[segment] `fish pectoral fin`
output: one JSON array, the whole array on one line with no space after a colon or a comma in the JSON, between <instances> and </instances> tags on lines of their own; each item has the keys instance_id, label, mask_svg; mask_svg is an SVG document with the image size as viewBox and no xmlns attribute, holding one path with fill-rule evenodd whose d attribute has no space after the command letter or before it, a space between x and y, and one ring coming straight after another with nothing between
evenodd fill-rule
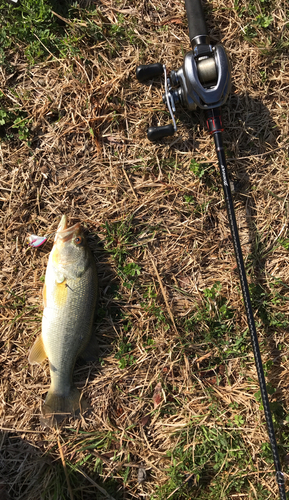
<instances>
[{"instance_id":1,"label":"fish pectoral fin","mask_svg":"<svg viewBox=\"0 0 289 500\"><path fill-rule=\"evenodd\" d=\"M46 359L47 355L44 348L43 341L41 336L42 335L38 336L31 349L29 355L28 360L31 365L40 363Z\"/></svg>"},{"instance_id":2,"label":"fish pectoral fin","mask_svg":"<svg viewBox=\"0 0 289 500\"><path fill-rule=\"evenodd\" d=\"M80 402L80 394L79 390L75 387L71 387L69 394L66 396L54 392L52 388L49 389L45 402L42 408L42 416L40 420L43 427L54 427L64 419L65 417L73 415L76 412L81 409L83 412L87 407L87 402L82 398Z\"/></svg>"}]
</instances>

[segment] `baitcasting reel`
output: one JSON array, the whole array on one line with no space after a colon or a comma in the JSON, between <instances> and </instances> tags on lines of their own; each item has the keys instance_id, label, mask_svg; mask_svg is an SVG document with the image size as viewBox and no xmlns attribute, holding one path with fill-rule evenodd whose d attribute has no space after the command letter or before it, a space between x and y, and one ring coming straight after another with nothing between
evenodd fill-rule
<instances>
[{"instance_id":1,"label":"baitcasting reel","mask_svg":"<svg viewBox=\"0 0 289 500\"><path fill-rule=\"evenodd\" d=\"M188 16L190 37L192 50L186 54L182 67L175 71L171 71L169 78L164 64L158 63L137 66L136 75L138 81L142 83L160 75L164 73L165 83L165 93L162 100L166 104L171 116L173 124L169 125L154 127L149 127L147 134L149 140L154 141L167 136L172 136L177 129L174 114L176 110L175 106L178 102L191 111L195 110L197 107L207 110L218 108L224 104L229 94L231 78L229 63L225 50L220 43L213 47L210 43L205 24L200 27L200 23L196 23L196 19ZM201 32L206 34L194 36L196 32ZM203 12L200 18L203 19Z\"/></svg>"}]
</instances>

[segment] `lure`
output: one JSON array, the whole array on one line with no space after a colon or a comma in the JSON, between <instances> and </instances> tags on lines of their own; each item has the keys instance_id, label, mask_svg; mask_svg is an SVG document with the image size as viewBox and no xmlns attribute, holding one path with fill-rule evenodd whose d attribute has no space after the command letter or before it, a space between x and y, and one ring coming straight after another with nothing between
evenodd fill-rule
<instances>
[{"instance_id":1,"label":"lure","mask_svg":"<svg viewBox=\"0 0 289 500\"><path fill-rule=\"evenodd\" d=\"M47 241L47 237L45 235L44 237L38 236L34 234L30 234L28 237L28 242L29 246L36 248L40 246L45 242Z\"/></svg>"}]
</instances>

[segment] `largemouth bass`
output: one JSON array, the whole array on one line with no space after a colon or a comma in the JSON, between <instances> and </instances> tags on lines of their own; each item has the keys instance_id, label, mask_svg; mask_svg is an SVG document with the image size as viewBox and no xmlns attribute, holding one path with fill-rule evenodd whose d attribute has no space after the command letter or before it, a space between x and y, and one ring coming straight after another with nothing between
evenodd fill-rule
<instances>
[{"instance_id":1,"label":"largemouth bass","mask_svg":"<svg viewBox=\"0 0 289 500\"><path fill-rule=\"evenodd\" d=\"M77 388L73 385L72 378L76 359L85 349L91 337L98 293L98 282L95 262L79 223L67 228L67 217L63 215L56 233L53 249L50 254L46 272L43 293L43 305L42 332L33 345L29 355L29 362L32 364L41 363L47 356L49 361L51 380L51 384L42 411L43 415L42 423L47 426L55 416L57 422L80 408L80 394Z\"/></svg>"}]
</instances>

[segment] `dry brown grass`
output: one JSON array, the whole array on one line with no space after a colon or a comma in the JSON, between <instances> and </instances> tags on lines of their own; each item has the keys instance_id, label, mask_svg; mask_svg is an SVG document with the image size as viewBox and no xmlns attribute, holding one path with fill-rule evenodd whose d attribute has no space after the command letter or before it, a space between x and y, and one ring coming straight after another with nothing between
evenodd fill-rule
<instances>
[{"instance_id":1,"label":"dry brown grass","mask_svg":"<svg viewBox=\"0 0 289 500\"><path fill-rule=\"evenodd\" d=\"M166 452L177 448L182 433L188 432L188 441L184 448L194 451L199 442L199 426L225 433L237 414L243 416L243 424L236 427L251 458L242 473L249 481L247 489L225 493L238 470L238 459L231 461L229 469L219 470L223 491L217 494L222 498L257 499L258 484L265 488L269 499L277 495L272 464L262 456L261 445L268 440L263 415L255 395L258 388L253 356L249 348L221 361L218 343L199 341L208 328L205 321L190 332L184 321L204 307L204 291L220 281L222 294L235 312L220 343L241 337L247 328L214 148L199 111L191 118L186 110L180 110L177 136L156 145L147 141L145 131L148 123L165 123L168 118L161 103L162 85L140 85L135 78L136 64L163 61L172 69L178 68L189 45L183 2L101 2L98 7L106 23L117 23L117 13L122 13L126 27L136 18L134 39L121 42L111 57L112 37L90 45L82 42L81 51L88 64L79 57L51 59L30 68L20 51L15 62L15 74L1 70L1 88L10 109L17 103L31 117L31 144L16 139L1 142L1 373L1 498L36 500L43 498L105 498L106 485L114 481L123 489L122 498L153 498L157 488L169 482L173 460ZM246 19L238 17L232 0L212 1L208 4L209 28L213 42L222 39L231 60L233 88L223 113L230 174L236 186L235 205L249 281L260 285L266 294L265 308L288 317L287 301L269 303L276 294L289 300L288 251L279 242L288 237L288 120L289 54L278 51L278 42L285 33L286 4L277 0L272 13L274 20L269 33L259 28L257 38L245 42L242 32ZM29 367L27 353L40 329L42 282L51 242L36 250L26 247L27 232L43 235L55 231L61 213L67 213L71 223L83 222L97 261L100 280L100 313L96 328L100 346L100 362L76 368L77 383L91 403L91 410L79 420L67 422L59 434L40 429L39 410L49 384L49 366ZM255 312L264 361L273 360L267 376L276 391L272 400L281 403L286 412L289 404L288 327L264 325ZM214 485L214 473L205 473L204 482L176 492L170 498L209 498L207 474ZM142 271L127 289L129 279L114 257L117 248L126 252L126 263L136 263ZM116 353L121 346L130 342L133 364L120 368ZM126 228L125 240L110 237L105 227L122 222ZM201 179L190 170L191 160L211 166ZM281 423L284 416L278 419L278 439L286 455L286 426ZM71 494L61 467L61 454L70 465ZM162 383L161 403L154 408L153 393L158 382ZM138 467L147 469L148 481L138 483ZM104 465L99 478L95 475L94 466L101 461ZM256 297L255 308L262 310L262 297ZM103 445L87 446L100 441L104 437ZM217 303L211 300L212 316ZM94 22L105 22L97 15ZM124 485L123 476L127 469L128 475Z\"/></svg>"}]
</instances>

